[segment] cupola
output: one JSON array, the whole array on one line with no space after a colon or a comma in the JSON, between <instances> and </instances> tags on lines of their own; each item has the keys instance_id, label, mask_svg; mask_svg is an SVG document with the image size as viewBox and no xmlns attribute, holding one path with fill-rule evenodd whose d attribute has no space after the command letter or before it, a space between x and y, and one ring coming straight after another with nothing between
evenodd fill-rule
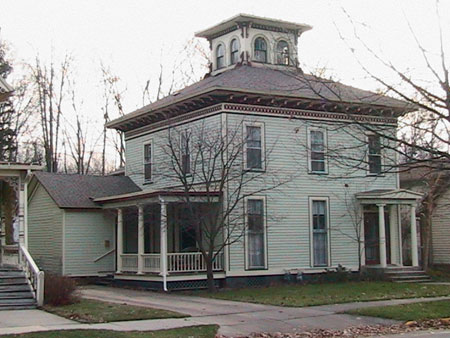
<instances>
[{"instance_id":1,"label":"cupola","mask_svg":"<svg viewBox=\"0 0 450 338\"><path fill-rule=\"evenodd\" d=\"M206 38L210 44L212 75L219 73L234 67L239 64L250 64L253 66L268 66L276 68L291 67L297 67L298 63L298 54L297 45L298 37L304 32L313 28L310 25L294 23L278 20L259 17L244 14L240 14L234 17L205 30L196 33L197 37Z\"/></svg>"}]
</instances>

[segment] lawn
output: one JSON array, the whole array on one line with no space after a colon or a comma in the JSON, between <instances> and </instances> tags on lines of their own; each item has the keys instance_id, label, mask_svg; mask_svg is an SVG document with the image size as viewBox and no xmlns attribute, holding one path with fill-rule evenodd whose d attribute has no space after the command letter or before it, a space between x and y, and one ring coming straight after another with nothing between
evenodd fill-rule
<instances>
[{"instance_id":1,"label":"lawn","mask_svg":"<svg viewBox=\"0 0 450 338\"><path fill-rule=\"evenodd\" d=\"M100 323L116 321L123 321L147 319L180 318L188 316L183 314L159 309L150 308L113 303L104 302L86 299L81 298L79 302L70 305L60 306L55 306L45 305L43 309L48 312L73 320L84 323Z\"/></svg>"},{"instance_id":2,"label":"lawn","mask_svg":"<svg viewBox=\"0 0 450 338\"><path fill-rule=\"evenodd\" d=\"M119 338L183 338L187 337L198 338L211 338L215 337L218 327L214 325L209 325L207 326L198 326L174 329L167 330L151 331L142 332L132 331L125 332L106 330L69 330L51 331L31 333L16 335L6 335L3 337L44 338L62 338L60 337L69 338L108 338L112 337Z\"/></svg>"},{"instance_id":3,"label":"lawn","mask_svg":"<svg viewBox=\"0 0 450 338\"><path fill-rule=\"evenodd\" d=\"M450 267L448 266L442 265L438 265L432 267L427 270L427 274L429 274L435 281L450 282Z\"/></svg>"},{"instance_id":4,"label":"lawn","mask_svg":"<svg viewBox=\"0 0 450 338\"><path fill-rule=\"evenodd\" d=\"M354 310L346 312L350 314L368 316L379 317L403 321L417 321L421 320L447 318L450 317L450 300L439 301L425 302L392 306L376 307Z\"/></svg>"},{"instance_id":5,"label":"lawn","mask_svg":"<svg viewBox=\"0 0 450 338\"><path fill-rule=\"evenodd\" d=\"M368 301L390 299L445 296L450 295L450 287L443 285L433 285L402 283L381 282L341 282L337 283L330 283L299 285L283 285L258 288L250 288L223 290L215 293L199 292L196 295L221 299L265 304L298 307L342 303L362 301Z\"/></svg>"}]
</instances>

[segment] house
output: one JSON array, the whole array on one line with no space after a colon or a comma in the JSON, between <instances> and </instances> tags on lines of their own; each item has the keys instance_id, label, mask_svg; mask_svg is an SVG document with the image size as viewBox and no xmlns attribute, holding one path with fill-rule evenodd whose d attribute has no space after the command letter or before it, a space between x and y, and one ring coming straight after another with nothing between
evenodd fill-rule
<instances>
[{"instance_id":1,"label":"house","mask_svg":"<svg viewBox=\"0 0 450 338\"><path fill-rule=\"evenodd\" d=\"M450 211L449 207L450 199L450 179L447 164L442 161L423 161L418 163L404 164L400 173L400 181L401 187L422 193L423 195L418 212L421 220L422 228L422 242L426 241L428 237L425 231L428 220L430 221L431 229L429 240L430 252L429 263L434 264L439 264L450 265ZM427 243L422 243L422 248L424 251Z\"/></svg>"},{"instance_id":2,"label":"house","mask_svg":"<svg viewBox=\"0 0 450 338\"><path fill-rule=\"evenodd\" d=\"M13 88L5 81L1 75L0 78L0 102L4 102L5 101L11 96L13 92Z\"/></svg>"},{"instance_id":3,"label":"house","mask_svg":"<svg viewBox=\"0 0 450 338\"><path fill-rule=\"evenodd\" d=\"M298 39L311 26L241 14L196 34L209 41L211 48L211 70L202 80L175 93L108 123L108 127L124 132L126 144L125 175L107 191L87 188L83 192L83 203L78 204L78 193L74 195L73 206L61 204L48 188L50 181L57 193L71 194L71 183L82 178L55 174L36 175L38 190L29 196L29 249L45 269L53 269L59 262L78 261L69 272L74 275L85 274L81 262L91 266L101 255L115 255L114 279L124 283L141 283L149 287L168 289L205 286L206 262L199 246L213 233L210 228L196 228L191 225L212 210L226 210L235 196L235 208L223 218L227 225L221 236L215 237L208 253L215 252L212 268L215 281L229 285L253 285L279 279L287 273L317 273L342 265L355 271L362 266L374 266L384 269L390 265L402 266L402 242L399 219L401 210L407 210L410 216L412 266L418 266L415 208L421 194L400 189L398 174L391 169L397 160L386 135L396 133L398 117L415 109L402 101L306 74L298 67ZM202 170L207 164L229 163L231 157L235 174L218 189L219 174L210 186ZM57 214L43 226L39 222L45 202ZM205 156L214 146L222 150L216 156ZM126 178L130 191L124 192L120 186ZM56 244L58 253L43 249ZM100 274L100 269L93 268L89 273ZM59 232L50 237L50 230ZM229 234L237 228L236 236ZM56 256L58 261L48 265ZM63 266L59 271L69 273Z\"/></svg>"}]
</instances>

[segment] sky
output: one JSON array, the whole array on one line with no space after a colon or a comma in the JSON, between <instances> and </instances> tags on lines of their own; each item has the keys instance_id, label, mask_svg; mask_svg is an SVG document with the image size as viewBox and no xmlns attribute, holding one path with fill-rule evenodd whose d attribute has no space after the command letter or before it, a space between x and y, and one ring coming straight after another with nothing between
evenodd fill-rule
<instances>
[{"instance_id":1,"label":"sky","mask_svg":"<svg viewBox=\"0 0 450 338\"><path fill-rule=\"evenodd\" d=\"M194 33L214 25L239 13L244 13L312 25L313 29L303 34L299 40L299 56L301 66L307 70L325 67L330 76L347 84L368 89L376 90L379 85L367 78L350 51L352 47L359 52L360 59L383 76L389 76L379 65L358 47L350 20L354 22L358 35L382 56L396 64L402 69L422 77L423 62L409 27L410 25L424 47L437 51L439 47L439 40L435 1L431 0L276 0L232 0L222 1L200 0L168 0L164 1L144 0L0 0L0 37L9 43L15 60L31 64L37 54L44 60L60 60L65 53L70 53L74 59L74 70L80 90L78 95L83 102L83 108L95 122L101 121L101 108L100 61L110 67L115 74L119 76L125 91L125 111L129 112L142 106L141 92L147 78L154 86L162 63L165 77L169 77L171 68L180 63L180 50L193 38ZM440 13L445 28L449 28L450 18L450 1L440 0ZM204 48L208 47L206 41L200 41ZM198 73L203 73L204 69L198 68ZM18 69L12 78L19 75Z\"/></svg>"}]
</instances>

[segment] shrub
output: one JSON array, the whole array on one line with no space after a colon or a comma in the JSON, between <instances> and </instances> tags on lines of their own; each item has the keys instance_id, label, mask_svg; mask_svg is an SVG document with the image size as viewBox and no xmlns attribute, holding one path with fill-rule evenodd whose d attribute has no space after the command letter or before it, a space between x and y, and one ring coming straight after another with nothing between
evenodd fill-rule
<instances>
[{"instance_id":1,"label":"shrub","mask_svg":"<svg viewBox=\"0 0 450 338\"><path fill-rule=\"evenodd\" d=\"M71 304L77 302L77 297L75 293L77 286L75 281L71 278L53 274L49 273L45 273L45 278L44 297L45 303L54 306L59 306Z\"/></svg>"}]
</instances>

